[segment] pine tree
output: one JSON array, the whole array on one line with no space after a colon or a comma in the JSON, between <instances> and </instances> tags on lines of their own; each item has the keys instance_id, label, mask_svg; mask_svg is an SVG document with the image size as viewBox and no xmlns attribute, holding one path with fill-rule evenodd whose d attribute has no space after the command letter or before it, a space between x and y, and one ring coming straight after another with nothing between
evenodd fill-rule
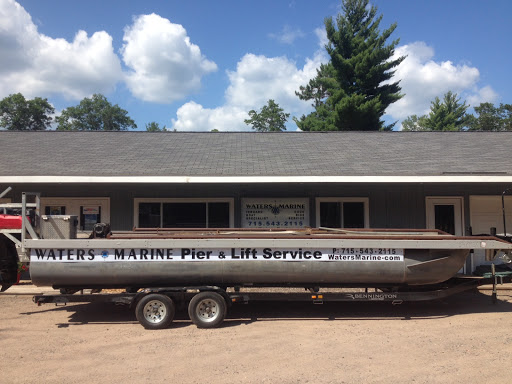
<instances>
[{"instance_id":1,"label":"pine tree","mask_svg":"<svg viewBox=\"0 0 512 384\"><path fill-rule=\"evenodd\" d=\"M335 23L332 18L326 18L325 23L328 41L326 49L332 60L318 70L316 78L312 79L307 86L301 87L297 95L304 100L314 100L315 111L308 115L294 120L301 130L390 130L394 124L386 127L381 119L387 107L401 98L399 82L390 82L394 74L394 69L403 61L404 57L393 59L394 49L400 40L395 40L390 44L386 45L387 40L396 28L396 23L380 33L379 26L383 15L377 17L377 8L373 6L369 7L369 0L343 0L342 5L343 14L339 14Z\"/></svg>"},{"instance_id":2,"label":"pine tree","mask_svg":"<svg viewBox=\"0 0 512 384\"><path fill-rule=\"evenodd\" d=\"M465 102L461 103L461 100L456 93L449 91L444 95L443 102L437 96L431 104L430 114L419 117L415 115L409 117L403 121L403 130L408 131L462 131L472 123L474 116L466 114L469 107Z\"/></svg>"}]
</instances>

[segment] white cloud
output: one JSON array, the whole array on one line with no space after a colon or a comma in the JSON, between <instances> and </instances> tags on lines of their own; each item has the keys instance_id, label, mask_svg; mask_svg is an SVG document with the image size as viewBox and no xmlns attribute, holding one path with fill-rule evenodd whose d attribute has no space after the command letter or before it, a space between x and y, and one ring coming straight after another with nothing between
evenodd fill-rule
<instances>
[{"instance_id":1,"label":"white cloud","mask_svg":"<svg viewBox=\"0 0 512 384\"><path fill-rule=\"evenodd\" d=\"M178 100L199 89L201 84L201 77L206 74L217 70L216 64L208 60L202 55L198 46L191 43L186 31L180 24L172 24L169 20L154 14L135 17L133 24L126 28L123 39L125 43L121 51L124 62L132 69L126 76L126 83L133 94L142 100L154 102L167 103Z\"/></svg>"},{"instance_id":2,"label":"white cloud","mask_svg":"<svg viewBox=\"0 0 512 384\"><path fill-rule=\"evenodd\" d=\"M114 51L112 37L105 31L94 32L90 37L85 31L79 30L71 42L58 38L51 38L39 32L31 17L20 4L13 0L0 0L0 98L19 92L30 98L36 96L47 97L58 94L66 98L78 100L96 93L109 93L115 90L116 84L124 80L134 96L147 101L167 103L180 99L199 89L202 76L217 69L217 65L203 57L198 46L191 43L184 28L155 14L139 16L125 29L124 42L121 54L130 71L123 75L120 59Z\"/></svg>"},{"instance_id":3,"label":"white cloud","mask_svg":"<svg viewBox=\"0 0 512 384\"><path fill-rule=\"evenodd\" d=\"M305 35L299 28L295 28L295 29L288 25L285 25L280 33L275 34L270 32L269 37L270 37L284 44L293 44L296 39L304 37Z\"/></svg>"},{"instance_id":4,"label":"white cloud","mask_svg":"<svg viewBox=\"0 0 512 384\"><path fill-rule=\"evenodd\" d=\"M286 113L291 113L291 117L309 113L312 109L309 102L301 101L295 94L299 87L308 83L310 79L316 76L316 69L323 63L327 62L327 57L324 50L318 50L312 59L307 59L302 68L298 68L295 62L285 57L275 57L271 58L260 55L246 54L237 64L236 71L227 71L230 83L225 92L225 104L215 108L205 108L194 102L190 102L177 109L177 119L172 119L173 129L191 131L208 131L212 129L238 131L252 129L243 122L248 118L248 111L252 109L259 111L266 104L269 99L275 100ZM288 123L288 129L297 129L290 116Z\"/></svg>"},{"instance_id":5,"label":"white cloud","mask_svg":"<svg viewBox=\"0 0 512 384\"><path fill-rule=\"evenodd\" d=\"M13 0L0 0L0 97L4 97L11 93L22 92L26 97L43 96L51 94L60 94L68 98L78 99L96 92L106 93L112 91L117 83L121 78L121 68L119 59L113 50L111 36L105 32L96 32L90 38L85 31L79 31L72 42L61 39L54 39L39 33L29 14L17 3Z\"/></svg>"},{"instance_id":6,"label":"white cloud","mask_svg":"<svg viewBox=\"0 0 512 384\"><path fill-rule=\"evenodd\" d=\"M484 87L476 90L476 93L471 94L467 99L468 104L472 107L478 106L480 103L489 102L493 103L497 101L499 95L489 86Z\"/></svg>"},{"instance_id":7,"label":"white cloud","mask_svg":"<svg viewBox=\"0 0 512 384\"><path fill-rule=\"evenodd\" d=\"M204 108L200 105L192 101L185 104L179 108L176 114L178 119L172 119L172 129L176 129L179 131L210 131L214 129L221 131L234 131L247 130L248 128L244 123L244 119L248 119L247 111L237 106L225 106L212 109Z\"/></svg>"},{"instance_id":8,"label":"white cloud","mask_svg":"<svg viewBox=\"0 0 512 384\"><path fill-rule=\"evenodd\" d=\"M289 60L285 57L268 58L261 55L247 54L237 63L237 68L235 72L228 71L230 84L226 91L227 104L236 105L246 108L253 108L259 106L263 106L269 98L274 99L287 107L297 109L297 104L295 99L298 99L294 92L302 85L308 82L310 77L315 74L297 68L295 63Z\"/></svg>"},{"instance_id":9,"label":"white cloud","mask_svg":"<svg viewBox=\"0 0 512 384\"><path fill-rule=\"evenodd\" d=\"M329 41L327 37L327 33L325 28L323 27L319 27L315 29L314 32L318 39L318 44L321 49L324 49L326 45L327 45Z\"/></svg>"},{"instance_id":10,"label":"white cloud","mask_svg":"<svg viewBox=\"0 0 512 384\"><path fill-rule=\"evenodd\" d=\"M385 112L395 120L400 120L414 114L423 115L429 111L431 102L436 96L442 98L446 92L453 91L473 105L472 100L482 100L488 98L493 99L497 96L490 86L479 89L477 85L480 75L477 68L466 65L455 65L451 61L437 62L433 60L434 54L434 49L423 42L416 42L411 44L397 47L395 51L395 57L408 56L397 68L393 81L400 79L400 84L404 97L390 106Z\"/></svg>"}]
</instances>

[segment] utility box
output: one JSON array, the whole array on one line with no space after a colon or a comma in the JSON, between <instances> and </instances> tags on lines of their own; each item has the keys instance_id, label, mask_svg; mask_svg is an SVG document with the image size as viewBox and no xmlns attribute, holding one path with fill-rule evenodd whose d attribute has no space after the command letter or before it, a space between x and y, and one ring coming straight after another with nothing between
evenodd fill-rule
<instances>
[{"instance_id":1,"label":"utility box","mask_svg":"<svg viewBox=\"0 0 512 384\"><path fill-rule=\"evenodd\" d=\"M41 227L40 229L41 237L44 239L77 239L78 216L74 215L42 215L40 223Z\"/></svg>"}]
</instances>

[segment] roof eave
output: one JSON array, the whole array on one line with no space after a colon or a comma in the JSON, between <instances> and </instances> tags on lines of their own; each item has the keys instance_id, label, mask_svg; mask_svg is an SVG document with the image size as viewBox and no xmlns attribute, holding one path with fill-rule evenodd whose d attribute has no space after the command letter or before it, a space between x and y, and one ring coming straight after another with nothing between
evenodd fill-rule
<instances>
[{"instance_id":1,"label":"roof eave","mask_svg":"<svg viewBox=\"0 0 512 384\"><path fill-rule=\"evenodd\" d=\"M406 176L388 175L384 176L374 175L359 176L0 176L0 184L78 184L82 183L91 184L212 184L266 183L270 184L279 183L403 183L512 183L512 175L424 175Z\"/></svg>"}]
</instances>

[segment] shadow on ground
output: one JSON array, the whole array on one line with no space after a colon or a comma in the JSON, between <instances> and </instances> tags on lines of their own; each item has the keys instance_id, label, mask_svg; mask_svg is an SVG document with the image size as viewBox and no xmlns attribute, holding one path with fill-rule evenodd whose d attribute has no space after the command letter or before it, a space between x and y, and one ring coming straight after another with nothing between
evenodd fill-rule
<instances>
[{"instance_id":1,"label":"shadow on ground","mask_svg":"<svg viewBox=\"0 0 512 384\"><path fill-rule=\"evenodd\" d=\"M395 319L399 321L415 319L420 319L425 321L473 313L508 313L512 312L512 291L500 292L497 303L493 304L490 295L475 291L469 291L439 300L423 302L409 302L398 305L393 305L389 302L330 302L318 305L307 302L251 302L247 304L236 304L231 307L223 327L228 327L251 323L257 321L277 321L290 320L307 321L314 320L337 321L358 320L369 321L390 320ZM79 325L94 324L137 323L133 309L127 306L115 305L111 303L89 303L87 304L72 304L56 307L51 304L47 304L31 312L21 313L28 316L38 313L54 311L65 311L69 313L69 322L57 324L59 328ZM175 319L172 326L174 328L193 325L188 318L186 308L177 308Z\"/></svg>"}]
</instances>

